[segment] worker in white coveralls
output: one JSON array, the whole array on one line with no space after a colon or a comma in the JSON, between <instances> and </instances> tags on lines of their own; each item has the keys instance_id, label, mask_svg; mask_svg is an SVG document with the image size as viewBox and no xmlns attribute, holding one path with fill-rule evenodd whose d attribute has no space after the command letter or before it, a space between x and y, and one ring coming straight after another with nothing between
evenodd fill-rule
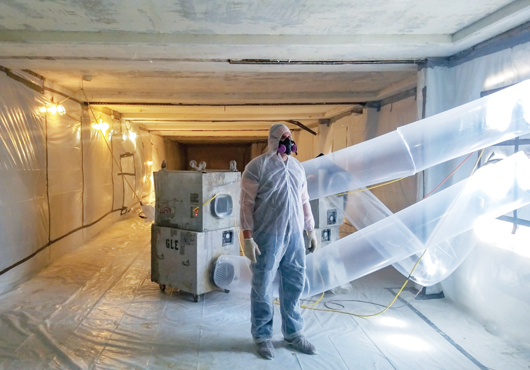
<instances>
[{"instance_id":1,"label":"worker in white coveralls","mask_svg":"<svg viewBox=\"0 0 530 370\"><path fill-rule=\"evenodd\" d=\"M282 332L287 343L296 350L306 354L317 354L316 348L302 335L303 322L299 300L304 287L305 275L305 261L304 228L308 233L310 253L316 249L317 243L314 227L314 221L310 206L304 169L299 161L290 155L292 151L296 152L296 145L292 139L289 128L282 124L275 124L270 128L268 142L268 152L257 157L248 164L243 172L241 186L241 225L244 235L244 253L251 260L252 280L251 303L251 332L259 355L266 359L272 359L274 355L274 348L271 341L273 334L273 281L278 271L279 277L279 295L282 320Z\"/></svg>"}]
</instances>

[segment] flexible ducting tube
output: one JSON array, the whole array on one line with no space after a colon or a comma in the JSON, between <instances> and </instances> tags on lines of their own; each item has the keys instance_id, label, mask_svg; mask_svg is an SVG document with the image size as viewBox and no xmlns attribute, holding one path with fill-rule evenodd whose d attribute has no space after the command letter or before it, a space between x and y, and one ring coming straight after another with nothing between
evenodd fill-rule
<instances>
[{"instance_id":1,"label":"flexible ducting tube","mask_svg":"<svg viewBox=\"0 0 530 370\"><path fill-rule=\"evenodd\" d=\"M311 296L352 281L417 253L422 250L456 237L472 229L476 223L486 219L494 218L530 203L530 160L521 152L493 165L485 167L474 176L409 207L315 252L307 257L306 268L307 278L303 296ZM250 292L251 275L248 258L236 256L221 256L216 263L216 271L230 271L229 275L216 274L215 284L224 289ZM225 264L230 265L234 268L226 268Z\"/></svg>"},{"instance_id":2,"label":"flexible ducting tube","mask_svg":"<svg viewBox=\"0 0 530 370\"><path fill-rule=\"evenodd\" d=\"M309 199L316 199L411 175L430 167L500 142L530 133L530 79L498 92L455 108L401 127L389 133L347 148L313 159L303 162L308 182Z\"/></svg>"},{"instance_id":3,"label":"flexible ducting tube","mask_svg":"<svg viewBox=\"0 0 530 370\"><path fill-rule=\"evenodd\" d=\"M468 253L473 243L462 243L471 237L474 224L484 217L497 217L529 203L528 185L529 161L521 152L498 164L486 167L474 176L451 187L394 215L388 214L375 197L364 196L357 199L367 212L375 210L372 221L365 221L369 226L314 253L307 258L307 283L303 295L310 296L356 279L386 266L403 261L400 271L406 274L415 254L432 247L442 253L432 253L422 263L419 283L426 285L433 284L453 271ZM406 125L391 133L304 163L311 199L319 198L410 175L427 168L468 153L530 132L530 81L526 81L499 92L429 118ZM232 264L230 278L217 273L215 282L220 288L250 292L250 272L248 258L223 255L216 263L216 269L226 264ZM347 212L363 212L360 206L351 211L346 207L346 218L354 217ZM443 255L445 259L437 260L436 255ZM467 246L467 250L458 247L463 244Z\"/></svg>"}]
</instances>

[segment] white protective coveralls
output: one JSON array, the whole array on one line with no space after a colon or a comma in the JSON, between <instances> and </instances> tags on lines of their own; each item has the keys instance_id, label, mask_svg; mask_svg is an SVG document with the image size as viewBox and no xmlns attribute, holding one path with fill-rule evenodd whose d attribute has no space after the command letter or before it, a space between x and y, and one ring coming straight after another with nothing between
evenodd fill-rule
<instances>
[{"instance_id":1,"label":"white protective coveralls","mask_svg":"<svg viewBox=\"0 0 530 370\"><path fill-rule=\"evenodd\" d=\"M253 238L257 244L261 254L256 256L256 263L250 264L253 275L251 297L251 332L255 342L260 343L271 339L273 332L273 282L278 271L279 277L280 308L282 317L282 333L287 341L301 337L303 325L299 304L299 299L304 287L305 277L305 249L303 237L303 230L312 231L314 227L314 221L309 202L305 172L300 162L292 156L288 156L285 162L277 151L280 139L284 133L289 132L288 127L282 124L275 124L270 129L268 141L268 152L252 160L246 167L242 175L241 210L241 226L243 230L251 230Z\"/></svg>"}]
</instances>

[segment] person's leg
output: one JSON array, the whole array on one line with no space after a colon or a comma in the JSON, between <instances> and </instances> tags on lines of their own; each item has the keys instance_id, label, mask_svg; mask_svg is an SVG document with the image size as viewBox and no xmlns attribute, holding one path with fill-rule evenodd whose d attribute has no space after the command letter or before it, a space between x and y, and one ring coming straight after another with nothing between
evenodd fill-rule
<instances>
[{"instance_id":1,"label":"person's leg","mask_svg":"<svg viewBox=\"0 0 530 370\"><path fill-rule=\"evenodd\" d=\"M287 343L293 348L303 353L313 355L317 353L316 348L306 339L302 333L303 327L303 320L299 300L303 290L305 281L305 249L301 234L290 234L286 242L287 246L286 252L280 263L279 269L280 273L280 297L282 320L282 332Z\"/></svg>"},{"instance_id":2,"label":"person's leg","mask_svg":"<svg viewBox=\"0 0 530 370\"><path fill-rule=\"evenodd\" d=\"M285 240L286 250L279 266L280 280L279 295L280 293L280 309L282 317L282 332L286 340L293 339L301 335L303 327L303 320L299 303L299 299L304 288L305 276L305 249L301 235L288 233Z\"/></svg>"},{"instance_id":3,"label":"person's leg","mask_svg":"<svg viewBox=\"0 0 530 370\"><path fill-rule=\"evenodd\" d=\"M251 307L251 333L255 343L261 343L266 341L272 339L273 329L273 316L274 312L273 301L273 282L276 272L278 266L275 260L275 248L276 238L272 235L255 235L254 239L260 248L261 254L256 256L257 262L251 265L252 274Z\"/></svg>"}]
</instances>

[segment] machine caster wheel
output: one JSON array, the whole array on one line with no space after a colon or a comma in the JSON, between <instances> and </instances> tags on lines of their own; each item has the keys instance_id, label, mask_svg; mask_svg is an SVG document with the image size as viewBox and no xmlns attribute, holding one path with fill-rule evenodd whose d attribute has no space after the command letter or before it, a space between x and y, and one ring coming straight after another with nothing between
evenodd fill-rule
<instances>
[{"instance_id":1,"label":"machine caster wheel","mask_svg":"<svg viewBox=\"0 0 530 370\"><path fill-rule=\"evenodd\" d=\"M159 287L162 292L164 292L166 288L166 285L162 284L159 284Z\"/></svg>"},{"instance_id":2,"label":"machine caster wheel","mask_svg":"<svg viewBox=\"0 0 530 370\"><path fill-rule=\"evenodd\" d=\"M199 302L200 296L198 295L193 295L193 298L194 302Z\"/></svg>"},{"instance_id":3,"label":"machine caster wheel","mask_svg":"<svg viewBox=\"0 0 530 370\"><path fill-rule=\"evenodd\" d=\"M225 293L229 293L231 291L227 289L224 289L224 290Z\"/></svg>"}]
</instances>

